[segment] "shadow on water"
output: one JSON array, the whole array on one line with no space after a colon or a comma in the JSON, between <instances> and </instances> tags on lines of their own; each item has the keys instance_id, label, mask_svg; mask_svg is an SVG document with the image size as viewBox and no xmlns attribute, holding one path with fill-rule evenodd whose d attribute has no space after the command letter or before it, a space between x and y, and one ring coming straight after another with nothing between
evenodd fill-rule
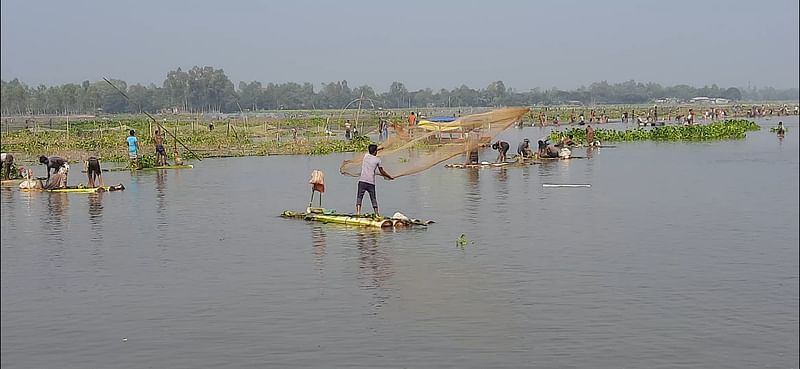
<instances>
[{"instance_id":1,"label":"shadow on water","mask_svg":"<svg viewBox=\"0 0 800 369\"><path fill-rule=\"evenodd\" d=\"M393 271L391 261L388 255L384 249L379 247L378 238L384 235L382 231L378 230L365 230L359 230L356 236L356 244L360 254L359 259L359 268L360 272L361 288L370 291L374 299L373 307L377 310L381 308L386 303L390 296L384 286L385 282L393 275Z\"/></svg>"}]
</instances>

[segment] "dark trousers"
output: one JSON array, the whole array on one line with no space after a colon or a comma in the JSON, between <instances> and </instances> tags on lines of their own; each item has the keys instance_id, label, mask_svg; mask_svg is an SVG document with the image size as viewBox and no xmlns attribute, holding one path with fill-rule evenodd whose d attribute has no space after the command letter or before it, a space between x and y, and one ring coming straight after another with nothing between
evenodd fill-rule
<instances>
[{"instance_id":1,"label":"dark trousers","mask_svg":"<svg viewBox=\"0 0 800 369\"><path fill-rule=\"evenodd\" d=\"M357 198L356 205L361 206L365 191L369 193L370 198L373 208L377 208L378 206L375 190L375 185L371 184L361 181L358 182Z\"/></svg>"}]
</instances>

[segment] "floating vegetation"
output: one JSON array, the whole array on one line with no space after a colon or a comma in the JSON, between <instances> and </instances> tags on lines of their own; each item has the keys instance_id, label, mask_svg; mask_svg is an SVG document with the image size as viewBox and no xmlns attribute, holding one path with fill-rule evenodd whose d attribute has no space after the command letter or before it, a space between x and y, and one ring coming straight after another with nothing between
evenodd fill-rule
<instances>
[{"instance_id":1,"label":"floating vegetation","mask_svg":"<svg viewBox=\"0 0 800 369\"><path fill-rule=\"evenodd\" d=\"M282 122L283 130L270 125L267 131L259 129L268 125L251 126L227 129L225 122L218 122L215 129L210 130L204 125L182 123L179 127L171 123L164 123L164 127L178 136L182 143L203 157L215 157L284 154L319 155L341 152L366 152L370 139L365 136L357 136L351 140L326 137L322 137L312 130L314 122ZM16 153L31 157L42 155L59 155L70 161L76 161L91 155L101 157L103 162L128 162L126 138L130 129L135 129L142 149L139 162L142 167L148 167L150 156L155 164L154 143L150 130L157 128L144 119L126 119L115 122L97 121L86 121L72 123L63 129L40 129L36 128L2 132L2 151ZM287 128L289 123L308 129L300 132L297 139L285 137L291 134ZM175 144L174 139L167 135L164 144L168 152L168 160L172 157L171 152ZM192 154L182 153L186 159L193 159Z\"/></svg>"},{"instance_id":2,"label":"floating vegetation","mask_svg":"<svg viewBox=\"0 0 800 369\"><path fill-rule=\"evenodd\" d=\"M461 234L456 240L455 242L457 247L464 249L468 244L474 244L474 241L469 240L466 238L465 234Z\"/></svg>"},{"instance_id":3,"label":"floating vegetation","mask_svg":"<svg viewBox=\"0 0 800 369\"><path fill-rule=\"evenodd\" d=\"M662 141L700 141L734 139L743 139L747 132L761 129L756 123L748 120L726 120L703 125L677 126L679 125L654 127L649 129L641 128L624 130L602 129L595 129L594 139L604 142L641 141L645 140ZM562 131L553 131L550 136L551 140L556 141L565 135L573 135L573 139L577 141L586 141L586 128L573 128Z\"/></svg>"}]
</instances>

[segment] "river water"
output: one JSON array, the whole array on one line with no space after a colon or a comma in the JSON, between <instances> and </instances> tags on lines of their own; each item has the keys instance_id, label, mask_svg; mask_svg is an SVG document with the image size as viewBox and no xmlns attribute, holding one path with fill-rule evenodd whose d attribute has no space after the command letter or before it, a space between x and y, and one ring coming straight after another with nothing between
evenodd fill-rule
<instances>
[{"instance_id":1,"label":"river water","mask_svg":"<svg viewBox=\"0 0 800 369\"><path fill-rule=\"evenodd\" d=\"M278 218L283 209L302 210L309 204L309 171L319 168L327 173L324 206L350 212L353 208L356 180L338 175L338 164L352 154L317 157L282 156L203 160L192 170L140 173L106 173L106 183L125 183L126 191L94 195L27 193L9 189L0 190L2 209L2 368L334 368L338 367L445 368L798 368L798 188L800 127L796 117L783 119L790 131L782 141L767 131L778 120L759 121L764 128L742 140L705 143L624 143L594 152L592 157L520 168L467 170L437 167L417 175L377 183L381 211L437 220L426 230L378 231ZM503 134L513 145L525 136L535 141L549 129L516 127ZM542 188L543 183L587 183L592 188ZM472 242L461 249L454 242L462 234ZM493 152L485 151L482 158L493 160Z\"/></svg>"}]
</instances>

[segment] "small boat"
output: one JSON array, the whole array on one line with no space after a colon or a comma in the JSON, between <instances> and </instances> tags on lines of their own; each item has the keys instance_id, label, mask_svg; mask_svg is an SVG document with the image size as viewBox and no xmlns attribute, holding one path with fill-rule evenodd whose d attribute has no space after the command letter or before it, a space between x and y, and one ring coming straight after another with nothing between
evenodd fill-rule
<instances>
[{"instance_id":1,"label":"small boat","mask_svg":"<svg viewBox=\"0 0 800 369\"><path fill-rule=\"evenodd\" d=\"M447 133L458 132L464 132L464 125L459 122L456 122L457 118L451 117L438 117L436 118L431 118L423 119L417 122L417 127L428 131L443 132ZM465 128L470 128L468 126Z\"/></svg>"},{"instance_id":2,"label":"small boat","mask_svg":"<svg viewBox=\"0 0 800 369\"><path fill-rule=\"evenodd\" d=\"M436 123L445 123L454 121L457 118L453 117L435 117L431 118L424 118L416 123L421 124L428 124L429 122Z\"/></svg>"},{"instance_id":3,"label":"small boat","mask_svg":"<svg viewBox=\"0 0 800 369\"><path fill-rule=\"evenodd\" d=\"M99 192L120 191L124 190L126 188L121 184L114 186L107 186L92 188L84 187L80 187L66 188L45 190L43 189L21 189L22 191L29 192L41 192L64 193L95 193Z\"/></svg>"},{"instance_id":4,"label":"small boat","mask_svg":"<svg viewBox=\"0 0 800 369\"><path fill-rule=\"evenodd\" d=\"M321 208L310 208L305 212L285 211L281 213L281 217L288 218L303 219L309 221L315 221L319 222L380 228L399 228L417 226L426 226L434 222L429 220L425 221L417 219L411 219L399 213L395 213L393 217L389 218L371 215L338 214L334 210L330 210Z\"/></svg>"}]
</instances>

